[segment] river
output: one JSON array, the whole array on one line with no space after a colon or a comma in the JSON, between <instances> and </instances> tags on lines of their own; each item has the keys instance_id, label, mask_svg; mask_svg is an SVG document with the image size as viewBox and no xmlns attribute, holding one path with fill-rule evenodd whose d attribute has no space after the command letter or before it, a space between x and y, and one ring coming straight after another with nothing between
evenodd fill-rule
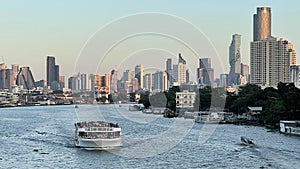
<instances>
[{"instance_id":1,"label":"river","mask_svg":"<svg viewBox=\"0 0 300 169\"><path fill-rule=\"evenodd\" d=\"M227 124L220 125L195 123L190 119L177 118L169 119L158 115L146 114L136 111L128 111L128 105L79 105L79 109L75 109L73 104L68 106L44 106L24 107L4 108L0 109L0 168L114 168L231 168L300 168L300 137L282 135L277 132L268 132L264 127L248 126L243 126ZM103 120L118 123L122 128L122 134L123 146L117 149L106 151L89 151L76 148L73 143L74 133L74 121L81 120ZM256 144L253 148L240 144L240 136L252 138Z\"/></svg>"}]
</instances>

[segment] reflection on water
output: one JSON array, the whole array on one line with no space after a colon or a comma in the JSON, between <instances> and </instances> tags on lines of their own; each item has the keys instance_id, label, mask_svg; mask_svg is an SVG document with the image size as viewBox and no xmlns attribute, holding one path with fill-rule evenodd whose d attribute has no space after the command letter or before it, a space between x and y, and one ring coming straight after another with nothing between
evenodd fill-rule
<instances>
[{"instance_id":1,"label":"reflection on water","mask_svg":"<svg viewBox=\"0 0 300 169\"><path fill-rule=\"evenodd\" d=\"M81 168L85 167L94 168L258 168L262 167L267 168L298 168L300 165L300 138L287 136L274 132L267 132L263 127L227 125L218 125L209 138L203 143L198 140L202 138L200 133L206 128L201 124L194 124L192 120L178 119L167 119L159 116L137 112L129 112L126 106L102 105L98 106L94 105L80 105L78 109L78 116L79 120L104 120L120 124L122 128L123 147L112 151L88 151L75 148L73 143L74 131L74 124L77 120L75 112L74 106L28 107L21 107L0 109L0 168ZM240 136L245 136L254 139L256 146L252 147L243 146L240 142ZM174 144L174 146L167 146Z\"/></svg>"}]
</instances>

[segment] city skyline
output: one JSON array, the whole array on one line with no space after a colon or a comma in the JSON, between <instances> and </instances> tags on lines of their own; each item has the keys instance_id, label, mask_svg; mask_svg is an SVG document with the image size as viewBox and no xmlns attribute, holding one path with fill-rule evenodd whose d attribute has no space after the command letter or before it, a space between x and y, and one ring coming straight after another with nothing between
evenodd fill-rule
<instances>
[{"instance_id":1,"label":"city skyline","mask_svg":"<svg viewBox=\"0 0 300 169\"><path fill-rule=\"evenodd\" d=\"M12 64L18 64L22 67L29 66L36 80L46 79L46 68L45 56L50 55L55 56L57 62L60 66L61 74L69 77L79 72L73 70L81 49L90 37L100 28L109 23L122 17L138 13L151 12L163 13L177 16L190 22L202 31L212 43L220 57L224 67L223 69L216 65L215 58L212 58L212 65L215 69L215 74L217 78L220 73L229 73L228 54L228 47L230 43L232 34L236 33L242 35L241 53L242 57L242 63L250 65L250 52L249 45L253 37L253 15L256 11L256 7L267 6L272 8L272 35L282 37L293 42L296 52L300 43L297 38L299 34L297 28L299 23L296 23L299 2L295 1L290 1L287 8L287 3L276 1L254 1L241 3L240 1L231 0L224 2L183 2L175 1L170 4L163 2L153 1L152 3L127 1L117 3L125 3L120 7L116 7L113 3L92 1L88 4L82 1L76 2L65 1L57 4L53 2L47 1L42 3L35 1L29 1L16 3L8 2L2 2L1 8L1 13L3 17L3 25L0 29L4 36L0 40L1 45L0 49L3 62L9 67ZM183 53L184 56L190 55L178 49L175 54L166 53L156 66L164 71L164 62L171 56L174 61L178 53ZM86 71L86 73L99 73L103 74L111 71L113 66L99 72L94 67L94 72ZM192 77L196 73L196 67L189 68ZM200 53L200 58L211 57ZM213 15L206 15L209 11ZM148 67L147 63L141 63ZM128 5L132 7L127 9ZM133 63L134 66L139 63Z\"/></svg>"}]
</instances>

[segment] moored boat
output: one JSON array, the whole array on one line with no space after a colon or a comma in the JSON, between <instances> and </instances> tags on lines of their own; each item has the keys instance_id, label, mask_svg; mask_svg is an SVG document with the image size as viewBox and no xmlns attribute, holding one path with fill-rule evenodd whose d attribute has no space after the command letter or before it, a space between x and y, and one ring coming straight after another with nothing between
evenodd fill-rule
<instances>
[{"instance_id":1,"label":"moored boat","mask_svg":"<svg viewBox=\"0 0 300 169\"><path fill-rule=\"evenodd\" d=\"M121 128L118 124L101 121L81 121L83 122L79 122L75 123L75 146L83 149L92 150L99 150L112 149L118 147L122 145L121 136Z\"/></svg>"}]
</instances>

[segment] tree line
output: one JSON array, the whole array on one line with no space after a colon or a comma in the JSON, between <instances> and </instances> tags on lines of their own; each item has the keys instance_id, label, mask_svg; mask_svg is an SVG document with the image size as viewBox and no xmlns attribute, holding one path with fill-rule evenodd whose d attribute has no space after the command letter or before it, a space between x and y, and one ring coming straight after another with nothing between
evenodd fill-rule
<instances>
[{"instance_id":1,"label":"tree line","mask_svg":"<svg viewBox=\"0 0 300 169\"><path fill-rule=\"evenodd\" d=\"M253 84L249 84L239 87L238 92L228 92L223 88L213 88L206 86L201 88L196 91L196 98L193 111L219 111L232 112L236 114L241 114L246 112L248 107L262 107L260 123L268 125L274 125L279 123L279 120L300 120L300 90L291 83L279 83L277 88L269 87L262 89L258 86ZM149 91L142 92L140 102L147 108L151 106L156 107L166 107L176 112L176 92L182 91L180 87L175 86L166 91L150 95Z\"/></svg>"}]
</instances>

